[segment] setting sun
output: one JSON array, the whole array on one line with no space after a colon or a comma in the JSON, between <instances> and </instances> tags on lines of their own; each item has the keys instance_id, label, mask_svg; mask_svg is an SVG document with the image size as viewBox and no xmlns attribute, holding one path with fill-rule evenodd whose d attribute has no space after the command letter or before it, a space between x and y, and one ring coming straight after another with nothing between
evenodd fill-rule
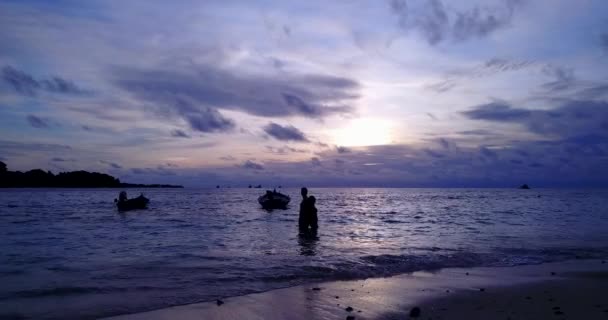
<instances>
[{"instance_id":1,"label":"setting sun","mask_svg":"<svg viewBox=\"0 0 608 320\"><path fill-rule=\"evenodd\" d=\"M371 119L359 119L351 121L345 128L338 129L333 132L334 140L337 145L346 146L368 146L389 144L391 141L391 126L389 122L385 120Z\"/></svg>"}]
</instances>

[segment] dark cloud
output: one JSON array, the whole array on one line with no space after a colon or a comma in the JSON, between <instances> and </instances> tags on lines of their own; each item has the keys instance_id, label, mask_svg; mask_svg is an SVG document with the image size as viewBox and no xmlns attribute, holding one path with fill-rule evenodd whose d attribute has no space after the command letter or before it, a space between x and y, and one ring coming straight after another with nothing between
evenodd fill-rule
<instances>
[{"instance_id":1,"label":"dark cloud","mask_svg":"<svg viewBox=\"0 0 608 320\"><path fill-rule=\"evenodd\" d=\"M311 164L314 166L321 166L322 164L319 158L317 157L312 157L311 160Z\"/></svg>"},{"instance_id":2,"label":"dark cloud","mask_svg":"<svg viewBox=\"0 0 608 320\"><path fill-rule=\"evenodd\" d=\"M64 162L69 161L63 158L57 157L55 157L51 159L51 161L56 162Z\"/></svg>"},{"instance_id":3,"label":"dark cloud","mask_svg":"<svg viewBox=\"0 0 608 320\"><path fill-rule=\"evenodd\" d=\"M234 121L225 117L215 109L204 107L197 110L186 111L181 109L181 114L185 119L193 130L209 133L214 132L224 132L231 131L235 126Z\"/></svg>"},{"instance_id":4,"label":"dark cloud","mask_svg":"<svg viewBox=\"0 0 608 320\"><path fill-rule=\"evenodd\" d=\"M426 7L417 18L416 24L429 43L433 45L436 44L444 39L449 22L447 13L443 4L440 0L428 0L426 3Z\"/></svg>"},{"instance_id":5,"label":"dark cloud","mask_svg":"<svg viewBox=\"0 0 608 320\"><path fill-rule=\"evenodd\" d=\"M514 121L526 119L530 116L531 112L530 110L512 108L507 102L494 102L486 104L480 105L474 107L470 110L462 112L466 117L476 120L501 121Z\"/></svg>"},{"instance_id":6,"label":"dark cloud","mask_svg":"<svg viewBox=\"0 0 608 320\"><path fill-rule=\"evenodd\" d=\"M523 1L515 0L503 0L501 6L477 6L465 11L448 10L441 0L426 0L419 6L409 6L407 0L391 0L390 5L391 12L396 15L398 20L398 26L404 31L416 30L422 34L429 44L433 45L449 40L456 42L465 41L476 38L483 38L496 31L509 25L515 11Z\"/></svg>"},{"instance_id":7,"label":"dark cloud","mask_svg":"<svg viewBox=\"0 0 608 320\"><path fill-rule=\"evenodd\" d=\"M320 75L296 75L282 74L278 76L255 75L230 71L211 66L201 66L197 68L166 70L140 70L128 68L118 68L113 72L115 85L131 93L147 105L154 105L162 115L176 115L184 117L192 123L190 114L202 113L208 116L213 114L215 119L220 116L215 109L238 110L253 115L267 117L283 117L297 115L316 118L338 113L350 112L351 108L348 104L358 97L359 84L353 80L340 77ZM221 128L229 127L225 118L220 123Z\"/></svg>"},{"instance_id":8,"label":"dark cloud","mask_svg":"<svg viewBox=\"0 0 608 320\"><path fill-rule=\"evenodd\" d=\"M528 68L537 65L535 62L527 60L512 60L501 58L492 58L469 69L459 70L453 71L448 73L443 76L443 80L436 82L425 87L428 89L439 93L443 93L449 91L463 82L473 79L491 76L499 73L516 71Z\"/></svg>"},{"instance_id":9,"label":"dark cloud","mask_svg":"<svg viewBox=\"0 0 608 320\"><path fill-rule=\"evenodd\" d=\"M171 136L174 137L186 138L190 138L190 136L183 131L178 129L176 129L171 131Z\"/></svg>"},{"instance_id":10,"label":"dark cloud","mask_svg":"<svg viewBox=\"0 0 608 320\"><path fill-rule=\"evenodd\" d=\"M220 160L229 161L234 161L237 159L234 157L229 155L227 156L223 156L219 158Z\"/></svg>"},{"instance_id":11,"label":"dark cloud","mask_svg":"<svg viewBox=\"0 0 608 320\"><path fill-rule=\"evenodd\" d=\"M496 134L492 131L481 129L476 129L472 130L469 130L459 131L455 133L462 135L479 136L493 135Z\"/></svg>"},{"instance_id":12,"label":"dark cloud","mask_svg":"<svg viewBox=\"0 0 608 320\"><path fill-rule=\"evenodd\" d=\"M30 151L53 152L64 152L72 150L71 146L56 144L51 144L31 142L19 142L3 140L0 140L0 152L9 151Z\"/></svg>"},{"instance_id":13,"label":"dark cloud","mask_svg":"<svg viewBox=\"0 0 608 320\"><path fill-rule=\"evenodd\" d=\"M297 128L291 125L282 126L278 124L271 122L263 128L266 133L270 136L278 140L282 141L286 141L307 142L309 141L303 132Z\"/></svg>"},{"instance_id":14,"label":"dark cloud","mask_svg":"<svg viewBox=\"0 0 608 320\"><path fill-rule=\"evenodd\" d=\"M442 158L446 156L436 151L429 149L424 149L424 152L428 155L434 158Z\"/></svg>"},{"instance_id":15,"label":"dark cloud","mask_svg":"<svg viewBox=\"0 0 608 320\"><path fill-rule=\"evenodd\" d=\"M32 127L37 128L43 128L45 129L50 127L50 126L47 120L40 118L34 115L28 115L26 118L28 122Z\"/></svg>"},{"instance_id":16,"label":"dark cloud","mask_svg":"<svg viewBox=\"0 0 608 320\"><path fill-rule=\"evenodd\" d=\"M533 61L525 60L511 60L500 58L493 58L486 61L483 65L483 71L479 71L478 73L487 73L498 72L515 71L520 70L528 67L535 64Z\"/></svg>"},{"instance_id":17,"label":"dark cloud","mask_svg":"<svg viewBox=\"0 0 608 320\"><path fill-rule=\"evenodd\" d=\"M531 132L549 137L573 140L577 139L576 143L593 143L603 139L608 140L608 103L603 101L581 100L575 100L564 103L555 108L540 110L532 110L520 108L515 108L505 102L494 102L489 104L477 106L468 111L462 113L470 119L497 122L518 123Z\"/></svg>"},{"instance_id":18,"label":"dark cloud","mask_svg":"<svg viewBox=\"0 0 608 320\"><path fill-rule=\"evenodd\" d=\"M122 166L116 163L108 161L102 160L98 161L103 164L107 165L112 168L115 169L122 169Z\"/></svg>"},{"instance_id":19,"label":"dark cloud","mask_svg":"<svg viewBox=\"0 0 608 320\"><path fill-rule=\"evenodd\" d=\"M491 149L485 146L481 146L479 149L480 154L484 157L487 158L495 158L497 157L497 153Z\"/></svg>"},{"instance_id":20,"label":"dark cloud","mask_svg":"<svg viewBox=\"0 0 608 320\"><path fill-rule=\"evenodd\" d=\"M553 80L544 84L543 83L543 88L553 92L558 91L562 91L571 88L576 82L573 69L550 65L548 65L543 68L543 73L553 78Z\"/></svg>"},{"instance_id":21,"label":"dark cloud","mask_svg":"<svg viewBox=\"0 0 608 320\"><path fill-rule=\"evenodd\" d=\"M81 94L85 92L72 82L56 76L46 79L36 79L31 75L16 69L11 66L6 66L2 68L2 79L11 86L14 90L20 94L30 96L35 96L38 91L43 91L61 94Z\"/></svg>"},{"instance_id":22,"label":"dark cloud","mask_svg":"<svg viewBox=\"0 0 608 320\"><path fill-rule=\"evenodd\" d=\"M254 162L250 160L248 160L241 166L246 169L257 170L264 170L264 166L260 164Z\"/></svg>"},{"instance_id":23,"label":"dark cloud","mask_svg":"<svg viewBox=\"0 0 608 320\"><path fill-rule=\"evenodd\" d=\"M605 98L608 97L608 84L604 83L596 83L581 89L580 91L576 93L576 96L584 100L593 100L601 98Z\"/></svg>"},{"instance_id":24,"label":"dark cloud","mask_svg":"<svg viewBox=\"0 0 608 320\"><path fill-rule=\"evenodd\" d=\"M336 151L340 154L348 153L352 151L348 148L343 146L336 146Z\"/></svg>"}]
</instances>

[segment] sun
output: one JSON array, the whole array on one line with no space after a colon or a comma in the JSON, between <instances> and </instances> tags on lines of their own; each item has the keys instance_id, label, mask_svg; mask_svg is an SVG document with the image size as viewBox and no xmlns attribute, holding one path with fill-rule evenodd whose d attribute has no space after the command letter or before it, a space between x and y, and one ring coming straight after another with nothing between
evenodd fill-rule
<instances>
[{"instance_id":1,"label":"sun","mask_svg":"<svg viewBox=\"0 0 608 320\"><path fill-rule=\"evenodd\" d=\"M335 130L332 134L336 145L353 147L362 146L385 145L391 143L391 126L389 121L377 119L357 119L350 122L346 127Z\"/></svg>"}]
</instances>

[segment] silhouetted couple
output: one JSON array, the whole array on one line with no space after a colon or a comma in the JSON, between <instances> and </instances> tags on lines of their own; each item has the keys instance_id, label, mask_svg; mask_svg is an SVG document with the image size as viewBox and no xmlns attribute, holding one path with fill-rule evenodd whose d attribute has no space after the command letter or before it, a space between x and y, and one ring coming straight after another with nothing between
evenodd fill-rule
<instances>
[{"instance_id":1,"label":"silhouetted couple","mask_svg":"<svg viewBox=\"0 0 608 320\"><path fill-rule=\"evenodd\" d=\"M299 222L299 228L300 232L316 232L318 228L318 223L317 210L315 206L316 198L313 196L308 197L308 192L307 188L301 188L301 194L303 199L300 205Z\"/></svg>"}]
</instances>

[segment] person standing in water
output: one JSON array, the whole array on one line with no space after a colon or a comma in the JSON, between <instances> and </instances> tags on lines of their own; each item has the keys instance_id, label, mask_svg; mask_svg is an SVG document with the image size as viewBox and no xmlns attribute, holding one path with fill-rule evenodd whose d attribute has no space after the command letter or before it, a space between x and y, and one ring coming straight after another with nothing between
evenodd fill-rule
<instances>
[{"instance_id":1,"label":"person standing in water","mask_svg":"<svg viewBox=\"0 0 608 320\"><path fill-rule=\"evenodd\" d=\"M299 222L299 229L302 233L308 231L309 227L314 231L318 230L318 225L317 210L315 207L316 198L313 196L308 197L308 190L304 186L301 190L302 200L300 205Z\"/></svg>"}]
</instances>

